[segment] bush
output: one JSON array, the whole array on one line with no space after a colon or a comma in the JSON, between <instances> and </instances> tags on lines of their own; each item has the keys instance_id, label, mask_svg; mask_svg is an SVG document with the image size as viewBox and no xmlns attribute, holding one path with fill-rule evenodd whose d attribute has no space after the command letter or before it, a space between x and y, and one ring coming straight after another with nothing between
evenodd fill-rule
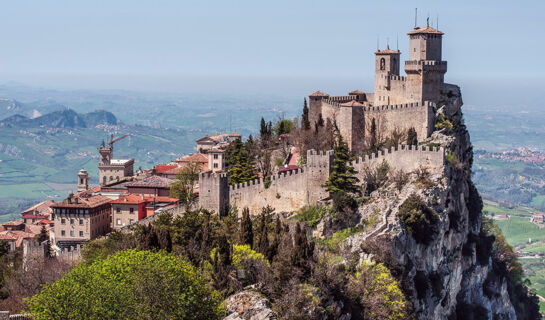
<instances>
[{"instance_id":1,"label":"bush","mask_svg":"<svg viewBox=\"0 0 545 320\"><path fill-rule=\"evenodd\" d=\"M439 114L436 120L435 128L439 130L444 129L448 132L453 129L453 123L446 119L447 118L443 115L445 114Z\"/></svg>"},{"instance_id":2,"label":"bush","mask_svg":"<svg viewBox=\"0 0 545 320\"><path fill-rule=\"evenodd\" d=\"M128 250L122 251L103 260L97 260L91 264L80 264L61 279L51 284L45 285L41 293L28 300L29 307L34 319L198 319L219 319L222 315L221 299L217 293L208 289L200 275L191 264L184 260L179 260L168 254L145 251Z\"/></svg>"},{"instance_id":3,"label":"bush","mask_svg":"<svg viewBox=\"0 0 545 320\"><path fill-rule=\"evenodd\" d=\"M373 170L366 170L365 181L367 186L366 189L366 193L369 194L383 186L388 180L388 175L390 171L390 167L387 161L383 160L380 165Z\"/></svg>"},{"instance_id":4,"label":"bush","mask_svg":"<svg viewBox=\"0 0 545 320\"><path fill-rule=\"evenodd\" d=\"M407 304L406 298L400 288L399 284L392 276L388 268L382 263L369 262L364 262L358 266L355 275L349 277L347 288L349 296L353 299L359 301L363 309L363 314L366 319L403 319L407 316L406 312Z\"/></svg>"},{"instance_id":5,"label":"bush","mask_svg":"<svg viewBox=\"0 0 545 320\"><path fill-rule=\"evenodd\" d=\"M303 222L310 227L315 227L320 221L325 214L327 210L325 207L311 206L306 206L299 211L293 218L294 219Z\"/></svg>"},{"instance_id":6,"label":"bush","mask_svg":"<svg viewBox=\"0 0 545 320\"><path fill-rule=\"evenodd\" d=\"M339 212L343 212L352 211L357 207L357 203L355 199L352 196L345 192L341 191L337 192L336 192L332 194L333 205L334 211Z\"/></svg>"},{"instance_id":7,"label":"bush","mask_svg":"<svg viewBox=\"0 0 545 320\"><path fill-rule=\"evenodd\" d=\"M399 191L401 191L401 190L406 183L407 185L408 179L408 174L407 174L402 170L396 170L392 176L392 180Z\"/></svg>"},{"instance_id":8,"label":"bush","mask_svg":"<svg viewBox=\"0 0 545 320\"><path fill-rule=\"evenodd\" d=\"M411 233L417 242L427 244L431 241L437 232L437 228L436 225L439 220L438 214L426 205L421 197L415 194L411 194L399 208L398 216L401 222L407 231Z\"/></svg>"}]
</instances>

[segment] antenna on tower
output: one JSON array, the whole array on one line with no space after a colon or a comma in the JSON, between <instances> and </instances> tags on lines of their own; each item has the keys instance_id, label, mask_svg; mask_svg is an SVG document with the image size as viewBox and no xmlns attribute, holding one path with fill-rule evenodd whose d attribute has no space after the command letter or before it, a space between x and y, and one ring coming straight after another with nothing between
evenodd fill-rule
<instances>
[{"instance_id":1,"label":"antenna on tower","mask_svg":"<svg viewBox=\"0 0 545 320\"><path fill-rule=\"evenodd\" d=\"M379 37L377 34L377 51L379 51Z\"/></svg>"},{"instance_id":2,"label":"antenna on tower","mask_svg":"<svg viewBox=\"0 0 545 320\"><path fill-rule=\"evenodd\" d=\"M389 50L389 37L387 37L387 47Z\"/></svg>"},{"instance_id":3,"label":"antenna on tower","mask_svg":"<svg viewBox=\"0 0 545 320\"><path fill-rule=\"evenodd\" d=\"M414 28L417 28L417 8L415 8L415 23Z\"/></svg>"},{"instance_id":4,"label":"antenna on tower","mask_svg":"<svg viewBox=\"0 0 545 320\"><path fill-rule=\"evenodd\" d=\"M399 51L399 41L397 33L396 36L396 50Z\"/></svg>"},{"instance_id":5,"label":"antenna on tower","mask_svg":"<svg viewBox=\"0 0 545 320\"><path fill-rule=\"evenodd\" d=\"M438 24L439 18L438 19L438 15L437 13L436 22L436 29L439 30Z\"/></svg>"}]
</instances>

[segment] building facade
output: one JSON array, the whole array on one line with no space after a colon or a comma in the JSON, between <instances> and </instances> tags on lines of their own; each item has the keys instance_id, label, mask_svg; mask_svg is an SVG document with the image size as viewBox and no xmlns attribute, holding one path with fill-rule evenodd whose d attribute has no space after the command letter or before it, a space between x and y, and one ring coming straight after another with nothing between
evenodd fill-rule
<instances>
[{"instance_id":1,"label":"building facade","mask_svg":"<svg viewBox=\"0 0 545 320\"><path fill-rule=\"evenodd\" d=\"M94 239L110 232L111 218L111 199L101 195L90 195L85 193L76 196L71 195L63 201L52 205L54 221L54 234L52 237L57 248L75 247L75 246Z\"/></svg>"},{"instance_id":2,"label":"building facade","mask_svg":"<svg viewBox=\"0 0 545 320\"><path fill-rule=\"evenodd\" d=\"M99 182L101 186L121 180L127 177L132 177L134 173L134 158L126 159L113 159L113 147L109 145L107 146L103 143L99 150L100 155L99 170Z\"/></svg>"}]
</instances>

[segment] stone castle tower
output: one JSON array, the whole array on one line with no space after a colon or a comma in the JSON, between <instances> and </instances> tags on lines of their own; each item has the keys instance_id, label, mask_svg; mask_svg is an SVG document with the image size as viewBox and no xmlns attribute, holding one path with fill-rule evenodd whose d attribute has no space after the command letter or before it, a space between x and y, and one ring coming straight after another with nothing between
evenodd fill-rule
<instances>
[{"instance_id":1,"label":"stone castle tower","mask_svg":"<svg viewBox=\"0 0 545 320\"><path fill-rule=\"evenodd\" d=\"M109 183L120 181L120 179L127 177L131 177L134 173L134 158L126 159L113 159L113 148L110 142L107 146L103 141L101 145L98 150L100 155L99 170L99 184L103 186Z\"/></svg>"},{"instance_id":2,"label":"stone castle tower","mask_svg":"<svg viewBox=\"0 0 545 320\"><path fill-rule=\"evenodd\" d=\"M326 121L336 122L340 131L351 150L358 151L366 145L366 137L369 133L370 123L375 120L378 130L385 136L389 136L394 130L405 133L411 128L415 128L419 142L430 136L434 128L434 109L447 93L449 85L444 83L444 75L447 70L447 62L442 60L442 32L427 25L421 28L416 27L408 33L410 46L409 59L404 64L405 76L400 75L401 61L401 51L388 48L375 51L375 73L374 92L363 92L359 90L352 90L345 96L332 96L319 90L309 96L309 120L313 123L317 122L320 116Z\"/></svg>"}]
</instances>

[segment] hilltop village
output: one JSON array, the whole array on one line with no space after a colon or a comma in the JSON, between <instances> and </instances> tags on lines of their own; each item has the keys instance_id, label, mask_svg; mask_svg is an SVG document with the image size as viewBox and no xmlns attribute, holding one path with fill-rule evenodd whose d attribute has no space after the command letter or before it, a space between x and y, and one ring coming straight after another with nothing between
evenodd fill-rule
<instances>
[{"instance_id":1,"label":"hilltop village","mask_svg":"<svg viewBox=\"0 0 545 320\"><path fill-rule=\"evenodd\" d=\"M386 48L375 51L374 92L352 89L345 96L333 96L320 89L305 97L300 118L294 120L282 119L274 123L261 119L259 132L244 139L238 132L208 135L196 141L197 152L147 170L134 170L135 159L114 158L114 146L123 136L105 141L99 146L98 186L91 186L87 170L77 171L77 191L60 202L46 201L22 212L21 219L1 225L0 238L9 242L11 251L23 247L25 257L46 255L79 260L82 250L87 261L124 249L158 250L180 254L205 274L204 278L223 300L228 319L334 319L402 319L411 313L420 319L513 319L537 312L521 276L511 276L521 269L508 246L481 217L482 201L471 179L473 152L461 112L462 100L459 87L444 81L448 63L442 60L443 33L429 25L408 31L409 45L408 59L402 63L401 51ZM34 311L43 307L34 299ZM75 303L71 308L86 310ZM141 296L148 292L139 287ZM402 64L406 75L400 74Z\"/></svg>"}]
</instances>

